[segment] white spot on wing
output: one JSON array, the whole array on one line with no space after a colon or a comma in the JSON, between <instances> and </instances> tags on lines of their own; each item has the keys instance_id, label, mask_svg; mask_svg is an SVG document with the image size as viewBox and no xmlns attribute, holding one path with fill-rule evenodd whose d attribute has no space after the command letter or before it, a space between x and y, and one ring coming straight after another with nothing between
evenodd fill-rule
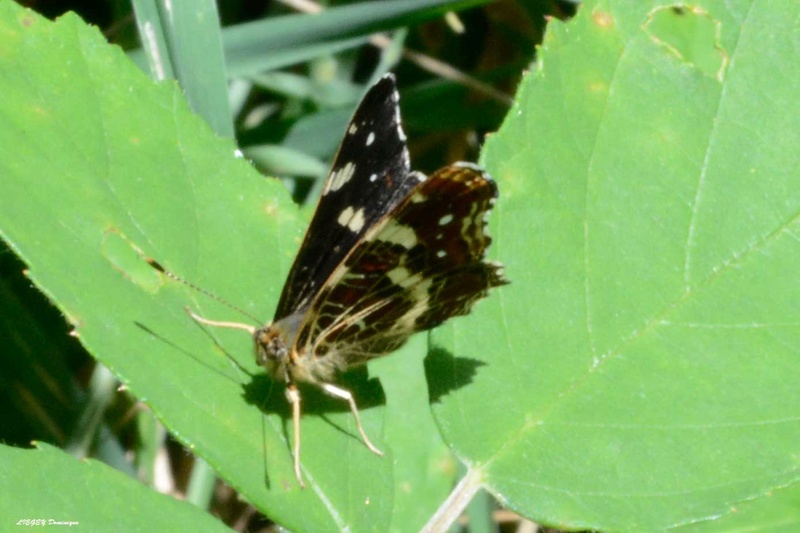
<instances>
[{"instance_id":1,"label":"white spot on wing","mask_svg":"<svg viewBox=\"0 0 800 533\"><path fill-rule=\"evenodd\" d=\"M353 210L351 206L349 206L341 212L337 220L338 223L342 226L347 226L349 222L353 216Z\"/></svg>"},{"instance_id":2,"label":"white spot on wing","mask_svg":"<svg viewBox=\"0 0 800 533\"><path fill-rule=\"evenodd\" d=\"M438 222L439 225L442 226L446 225L453 221L454 217L452 214L447 214L440 218Z\"/></svg>"},{"instance_id":3,"label":"white spot on wing","mask_svg":"<svg viewBox=\"0 0 800 533\"><path fill-rule=\"evenodd\" d=\"M365 223L364 212L364 208L354 211L352 206L349 206L342 211L337 219L337 223L342 226L347 228L356 233L363 229Z\"/></svg>"},{"instance_id":4,"label":"white spot on wing","mask_svg":"<svg viewBox=\"0 0 800 533\"><path fill-rule=\"evenodd\" d=\"M414 171L409 174L409 176L415 179L419 182L423 182L427 180L427 176L423 173L418 171Z\"/></svg>"},{"instance_id":5,"label":"white spot on wing","mask_svg":"<svg viewBox=\"0 0 800 533\"><path fill-rule=\"evenodd\" d=\"M415 232L411 227L400 224L393 220L389 220L379 233L370 240L375 239L386 242L400 245L407 249L413 248L417 243L417 238Z\"/></svg>"},{"instance_id":6,"label":"white spot on wing","mask_svg":"<svg viewBox=\"0 0 800 533\"><path fill-rule=\"evenodd\" d=\"M403 132L399 106L399 95L397 91L394 91L392 95L392 99L395 105L395 123L397 127L397 133L398 137L402 142L406 142L406 136Z\"/></svg>"},{"instance_id":7,"label":"white spot on wing","mask_svg":"<svg viewBox=\"0 0 800 533\"><path fill-rule=\"evenodd\" d=\"M377 174L371 174L369 178L370 183L371 182L375 182L377 178Z\"/></svg>"},{"instance_id":8,"label":"white spot on wing","mask_svg":"<svg viewBox=\"0 0 800 533\"><path fill-rule=\"evenodd\" d=\"M387 276L394 284L403 288L407 288L417 284L422 278L420 275L411 273L406 267L399 266L387 272Z\"/></svg>"},{"instance_id":9,"label":"white spot on wing","mask_svg":"<svg viewBox=\"0 0 800 533\"><path fill-rule=\"evenodd\" d=\"M348 130L348 134L350 134L351 135L356 133L358 129L358 127L355 123L351 123Z\"/></svg>"},{"instance_id":10,"label":"white spot on wing","mask_svg":"<svg viewBox=\"0 0 800 533\"><path fill-rule=\"evenodd\" d=\"M414 306L404 315L397 320L393 329L399 331L405 331L412 330L418 317L420 317L429 307L429 290L432 284L432 280L424 278L418 274L412 274L409 270L402 266L398 266L386 273L388 278L395 284L409 291L410 295L410 299L414 302Z\"/></svg>"},{"instance_id":11,"label":"white spot on wing","mask_svg":"<svg viewBox=\"0 0 800 533\"><path fill-rule=\"evenodd\" d=\"M354 163L348 162L346 165L331 173L325 185L325 189L323 191L323 195L325 195L332 191L337 191L349 181L353 176L356 168Z\"/></svg>"},{"instance_id":12,"label":"white spot on wing","mask_svg":"<svg viewBox=\"0 0 800 533\"><path fill-rule=\"evenodd\" d=\"M347 225L350 230L356 233L360 231L363 227L365 222L364 213L364 209L362 208L355 212L355 213Z\"/></svg>"},{"instance_id":13,"label":"white spot on wing","mask_svg":"<svg viewBox=\"0 0 800 533\"><path fill-rule=\"evenodd\" d=\"M375 136L374 132L370 132L367 138L366 142L366 146L370 146L374 141L375 140Z\"/></svg>"}]
</instances>

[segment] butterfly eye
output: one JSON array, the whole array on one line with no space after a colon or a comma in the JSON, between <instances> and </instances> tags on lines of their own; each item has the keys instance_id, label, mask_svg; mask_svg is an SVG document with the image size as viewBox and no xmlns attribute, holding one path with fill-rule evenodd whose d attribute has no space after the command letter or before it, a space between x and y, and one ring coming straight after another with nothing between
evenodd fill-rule
<instances>
[{"instance_id":1,"label":"butterfly eye","mask_svg":"<svg viewBox=\"0 0 800 533\"><path fill-rule=\"evenodd\" d=\"M270 368L285 362L288 355L288 350L287 345L280 333L275 331L271 328L266 328L258 331L254 337L257 354L257 364Z\"/></svg>"}]
</instances>

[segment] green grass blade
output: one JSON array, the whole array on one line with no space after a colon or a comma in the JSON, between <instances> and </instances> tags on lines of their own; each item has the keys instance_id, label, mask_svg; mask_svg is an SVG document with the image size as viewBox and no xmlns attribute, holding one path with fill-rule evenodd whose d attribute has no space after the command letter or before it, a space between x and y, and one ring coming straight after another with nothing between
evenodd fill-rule
<instances>
[{"instance_id":1,"label":"green grass blade","mask_svg":"<svg viewBox=\"0 0 800 533\"><path fill-rule=\"evenodd\" d=\"M228 99L227 82L219 19L214 0L202 0L191 2L176 2L159 5L160 17L165 37L166 46L172 67L191 108L204 117L214 131L221 136L232 138L234 134Z\"/></svg>"},{"instance_id":2,"label":"green grass blade","mask_svg":"<svg viewBox=\"0 0 800 533\"><path fill-rule=\"evenodd\" d=\"M165 23L162 19L162 13L156 0L132 0L132 4L139 35L143 48L136 53L138 64L143 67L146 63L151 76L157 80L173 79L175 75L167 42Z\"/></svg>"}]
</instances>

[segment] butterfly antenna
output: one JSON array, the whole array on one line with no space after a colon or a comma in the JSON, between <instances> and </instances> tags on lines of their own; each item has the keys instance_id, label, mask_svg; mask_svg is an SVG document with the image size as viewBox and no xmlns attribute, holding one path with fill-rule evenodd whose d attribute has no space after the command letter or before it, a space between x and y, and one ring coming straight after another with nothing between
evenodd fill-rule
<instances>
[{"instance_id":1,"label":"butterfly antenna","mask_svg":"<svg viewBox=\"0 0 800 533\"><path fill-rule=\"evenodd\" d=\"M211 292L190 282L167 269L151 258L145 258L149 265L169 278L183 284L207 297L212 299L241 314L247 317L256 323L261 323L260 320L244 310L230 303ZM187 312L197 321L211 325L220 325L214 321L210 321L201 317L193 312L187 307ZM251 328L240 323L239 329ZM229 323L225 323L227 327L233 327Z\"/></svg>"}]
</instances>

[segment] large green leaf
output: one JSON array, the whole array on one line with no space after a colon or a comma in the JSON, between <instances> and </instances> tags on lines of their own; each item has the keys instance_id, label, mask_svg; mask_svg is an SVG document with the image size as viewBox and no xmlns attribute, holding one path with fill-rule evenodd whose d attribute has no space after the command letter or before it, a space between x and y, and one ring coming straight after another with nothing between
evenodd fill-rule
<instances>
[{"instance_id":1,"label":"large green leaf","mask_svg":"<svg viewBox=\"0 0 800 533\"><path fill-rule=\"evenodd\" d=\"M45 444L39 444L38 450L22 450L0 445L0 475L7 490L6 497L0 501L0 514L7 526L66 526L91 531L164 531L174 529L176 524L181 524L181 529L200 531L230 531L218 521L188 503L149 490L138 482L97 461L80 462L57 449Z\"/></svg>"},{"instance_id":2,"label":"large green leaf","mask_svg":"<svg viewBox=\"0 0 800 533\"><path fill-rule=\"evenodd\" d=\"M388 455L382 459L371 454L359 439L346 405L304 390L303 464L308 490L301 490L294 479L290 452L291 424L281 386L273 386L254 364L251 342L242 332L201 328L184 313L185 305L212 319L250 320L156 271L144 262L143 255L257 316L266 317L273 308L304 226L281 184L265 180L237 156L232 142L214 137L202 121L190 113L177 87L171 83L154 84L97 33L72 15L53 24L7 1L0 5L0 169L0 234L28 265L30 278L59 306L88 350L114 372L183 442L190 446L246 497L277 522L298 531L349 529L356 531L385 531L393 519L393 450L407 457L409 443L382 439L383 411L380 387L356 373L347 378L359 401L366 432ZM413 447L431 442L430 432L414 432ZM407 405L407 413L427 416L427 405Z\"/></svg>"},{"instance_id":3,"label":"large green leaf","mask_svg":"<svg viewBox=\"0 0 800 533\"><path fill-rule=\"evenodd\" d=\"M796 68L800 43L800 7L793 2L698 1L693 8L673 9L672 2L624 0L585 2L574 21L551 23L537 65L527 77L503 128L487 143L483 160L500 185L501 197L493 219L494 255L504 260L512 285L502 288L469 318L440 333L440 344L461 362L480 361L468 386L457 387L462 374L450 372L451 389L434 408L445 438L471 468L470 477L485 485L512 508L545 524L620 530L660 530L729 512L735 505L800 479L800 285L797 274L800 263L800 69ZM678 38L692 32L701 32L692 39Z\"/></svg>"}]
</instances>

